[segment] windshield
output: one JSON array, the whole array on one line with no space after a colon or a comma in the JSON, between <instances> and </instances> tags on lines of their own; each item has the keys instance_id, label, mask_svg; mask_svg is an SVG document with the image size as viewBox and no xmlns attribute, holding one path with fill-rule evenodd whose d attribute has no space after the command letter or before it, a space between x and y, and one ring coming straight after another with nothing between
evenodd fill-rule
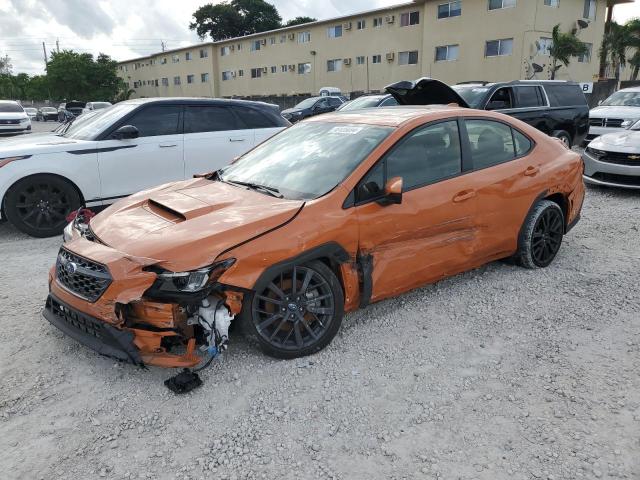
<instances>
[{"instance_id":1,"label":"windshield","mask_svg":"<svg viewBox=\"0 0 640 480\"><path fill-rule=\"evenodd\" d=\"M310 122L296 125L273 137L242 157L236 162L220 171L220 179L226 182L240 182L256 184L275 189L287 199L311 199L319 197L329 192L349 175L357 165L365 159L374 148L392 132L394 128L369 125L320 122Z\"/></svg>"},{"instance_id":2,"label":"windshield","mask_svg":"<svg viewBox=\"0 0 640 480\"><path fill-rule=\"evenodd\" d=\"M24 108L25 112L31 113L35 113L38 111L34 108Z\"/></svg>"},{"instance_id":3,"label":"windshield","mask_svg":"<svg viewBox=\"0 0 640 480\"><path fill-rule=\"evenodd\" d=\"M339 108L340 111L356 110L356 109L377 107L382 99L381 97L370 97L364 96L356 99L346 104Z\"/></svg>"},{"instance_id":4,"label":"windshield","mask_svg":"<svg viewBox=\"0 0 640 480\"><path fill-rule=\"evenodd\" d=\"M601 103L602 106L631 106L640 107L640 92L624 92L620 91L613 94Z\"/></svg>"},{"instance_id":5,"label":"windshield","mask_svg":"<svg viewBox=\"0 0 640 480\"><path fill-rule=\"evenodd\" d=\"M49 113L57 112L58 111L54 108L50 107L45 107L41 109L43 113L44 112Z\"/></svg>"},{"instance_id":6,"label":"windshield","mask_svg":"<svg viewBox=\"0 0 640 480\"><path fill-rule=\"evenodd\" d=\"M111 104L107 102L95 102L91 104L93 109L102 109L111 106Z\"/></svg>"},{"instance_id":7,"label":"windshield","mask_svg":"<svg viewBox=\"0 0 640 480\"><path fill-rule=\"evenodd\" d=\"M484 95L489 91L489 87L480 86L476 85L455 85L451 87L467 102L470 107L474 108L478 108L484 98Z\"/></svg>"},{"instance_id":8,"label":"windshield","mask_svg":"<svg viewBox=\"0 0 640 480\"><path fill-rule=\"evenodd\" d=\"M0 103L0 112L13 113L23 112L24 110L23 109L20 105L11 103Z\"/></svg>"},{"instance_id":9,"label":"windshield","mask_svg":"<svg viewBox=\"0 0 640 480\"><path fill-rule=\"evenodd\" d=\"M299 103L293 108L298 109L304 109L312 107L318 99L313 97L302 101L302 102Z\"/></svg>"},{"instance_id":10,"label":"windshield","mask_svg":"<svg viewBox=\"0 0 640 480\"><path fill-rule=\"evenodd\" d=\"M70 138L81 140L93 140L100 133L107 128L113 123L136 108L138 104L126 104L122 103L117 105L106 108L91 114L85 114L75 119L61 134L63 137Z\"/></svg>"}]
</instances>

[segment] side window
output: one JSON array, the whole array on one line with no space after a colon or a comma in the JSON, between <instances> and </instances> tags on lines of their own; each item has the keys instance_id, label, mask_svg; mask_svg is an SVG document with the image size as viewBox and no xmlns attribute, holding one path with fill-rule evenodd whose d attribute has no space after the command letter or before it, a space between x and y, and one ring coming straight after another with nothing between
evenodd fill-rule
<instances>
[{"instance_id":1,"label":"side window","mask_svg":"<svg viewBox=\"0 0 640 480\"><path fill-rule=\"evenodd\" d=\"M328 99L326 98L322 98L316 105L320 108L328 108L329 104Z\"/></svg>"},{"instance_id":2,"label":"side window","mask_svg":"<svg viewBox=\"0 0 640 480\"><path fill-rule=\"evenodd\" d=\"M525 154L531 150L532 146L532 142L528 138L518 131L512 128L513 133L513 137L515 145L515 150L516 156L521 156Z\"/></svg>"},{"instance_id":3,"label":"side window","mask_svg":"<svg viewBox=\"0 0 640 480\"><path fill-rule=\"evenodd\" d=\"M216 106L187 106L185 112L185 117L184 134L190 133L209 132L232 130L238 129L235 118L232 114L226 107Z\"/></svg>"},{"instance_id":4,"label":"side window","mask_svg":"<svg viewBox=\"0 0 640 480\"><path fill-rule=\"evenodd\" d=\"M125 123L135 126L139 132L139 137L144 137L168 135L179 134L179 119L182 106L150 106L137 113Z\"/></svg>"},{"instance_id":5,"label":"side window","mask_svg":"<svg viewBox=\"0 0 640 480\"><path fill-rule=\"evenodd\" d=\"M447 121L421 128L407 137L386 156L387 178L392 178L398 176L403 178L403 189L405 190L439 181L461 173L461 152L457 121Z\"/></svg>"},{"instance_id":6,"label":"side window","mask_svg":"<svg viewBox=\"0 0 640 480\"><path fill-rule=\"evenodd\" d=\"M380 106L394 106L398 105L398 103L396 99L392 97L390 97L382 102Z\"/></svg>"},{"instance_id":7,"label":"side window","mask_svg":"<svg viewBox=\"0 0 640 480\"><path fill-rule=\"evenodd\" d=\"M551 107L562 106L583 106L587 105L586 98L579 85L575 84L547 84L545 87L550 103Z\"/></svg>"},{"instance_id":8,"label":"side window","mask_svg":"<svg viewBox=\"0 0 640 480\"><path fill-rule=\"evenodd\" d=\"M356 190L356 202L362 202L368 200L377 198L382 196L384 190L385 178L385 162L380 160L365 176L360 182Z\"/></svg>"},{"instance_id":9,"label":"side window","mask_svg":"<svg viewBox=\"0 0 640 480\"><path fill-rule=\"evenodd\" d=\"M470 143L474 168L476 170L482 169L508 161L515 158L515 154L514 145L511 128L507 125L499 122L486 120L465 120Z\"/></svg>"},{"instance_id":10,"label":"side window","mask_svg":"<svg viewBox=\"0 0 640 480\"><path fill-rule=\"evenodd\" d=\"M329 102L331 106L339 106L343 103L342 102L339 98L333 97L329 97Z\"/></svg>"},{"instance_id":11,"label":"side window","mask_svg":"<svg viewBox=\"0 0 640 480\"><path fill-rule=\"evenodd\" d=\"M267 116L255 109L243 107L234 107L234 111L240 118L241 123L240 128L250 129L273 128L279 126Z\"/></svg>"},{"instance_id":12,"label":"side window","mask_svg":"<svg viewBox=\"0 0 640 480\"><path fill-rule=\"evenodd\" d=\"M487 110L506 109L513 108L512 91L513 90L509 87L498 89L492 96L486 108Z\"/></svg>"},{"instance_id":13,"label":"side window","mask_svg":"<svg viewBox=\"0 0 640 480\"><path fill-rule=\"evenodd\" d=\"M544 105L539 87L535 86L521 86L515 88L516 96L516 108L538 107Z\"/></svg>"}]
</instances>

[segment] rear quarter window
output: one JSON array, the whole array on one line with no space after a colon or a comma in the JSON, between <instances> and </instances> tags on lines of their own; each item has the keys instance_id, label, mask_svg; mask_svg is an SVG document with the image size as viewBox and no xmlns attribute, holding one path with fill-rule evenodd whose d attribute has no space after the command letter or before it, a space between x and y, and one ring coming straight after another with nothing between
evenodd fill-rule
<instances>
[{"instance_id":1,"label":"rear quarter window","mask_svg":"<svg viewBox=\"0 0 640 480\"><path fill-rule=\"evenodd\" d=\"M551 107L574 106L586 106L587 104L586 98L579 85L565 85L561 84L555 85L544 85Z\"/></svg>"},{"instance_id":2,"label":"rear quarter window","mask_svg":"<svg viewBox=\"0 0 640 480\"><path fill-rule=\"evenodd\" d=\"M268 116L264 114L256 109L244 107L235 107L234 110L240 119L241 123L247 129L274 128L280 126Z\"/></svg>"}]
</instances>

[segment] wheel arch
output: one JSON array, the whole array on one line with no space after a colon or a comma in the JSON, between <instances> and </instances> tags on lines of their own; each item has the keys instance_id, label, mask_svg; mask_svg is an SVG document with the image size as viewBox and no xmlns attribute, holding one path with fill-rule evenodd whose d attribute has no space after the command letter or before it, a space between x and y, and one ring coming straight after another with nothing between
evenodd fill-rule
<instances>
[{"instance_id":1,"label":"wheel arch","mask_svg":"<svg viewBox=\"0 0 640 480\"><path fill-rule=\"evenodd\" d=\"M563 220L565 233L566 233L568 216L569 202L566 196L562 192L558 192L544 197L545 200L551 201L557 204L561 209L563 213Z\"/></svg>"},{"instance_id":2,"label":"wheel arch","mask_svg":"<svg viewBox=\"0 0 640 480\"><path fill-rule=\"evenodd\" d=\"M2 214L2 218L6 218L5 203L6 198L10 191L20 182L29 178L42 175L56 177L70 184L78 194L83 205L85 202L85 198L83 193L76 183L71 180L63 175L58 174L49 172L39 172L26 175L14 181L5 191L0 201L0 207Z\"/></svg>"}]
</instances>

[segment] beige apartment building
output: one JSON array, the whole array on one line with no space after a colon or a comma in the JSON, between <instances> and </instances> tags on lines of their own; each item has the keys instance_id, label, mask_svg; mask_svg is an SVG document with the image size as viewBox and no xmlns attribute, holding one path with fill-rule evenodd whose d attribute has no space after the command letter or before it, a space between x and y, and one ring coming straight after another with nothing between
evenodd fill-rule
<instances>
[{"instance_id":1,"label":"beige apartment building","mask_svg":"<svg viewBox=\"0 0 640 480\"><path fill-rule=\"evenodd\" d=\"M119 63L119 74L135 91L134 97L180 96L229 97L252 97L282 95L312 95L325 86L337 87L345 94L380 91L388 83L426 76L439 79L450 84L467 81L495 81L519 79L548 79L550 74L549 48L553 26L560 23L563 32L577 27L579 38L588 44L591 54L572 59L569 68L561 68L556 77L589 83L598 76L598 57L608 6L635 0L416 0L406 3L346 16L215 42L209 42L155 54Z\"/></svg>"}]
</instances>

